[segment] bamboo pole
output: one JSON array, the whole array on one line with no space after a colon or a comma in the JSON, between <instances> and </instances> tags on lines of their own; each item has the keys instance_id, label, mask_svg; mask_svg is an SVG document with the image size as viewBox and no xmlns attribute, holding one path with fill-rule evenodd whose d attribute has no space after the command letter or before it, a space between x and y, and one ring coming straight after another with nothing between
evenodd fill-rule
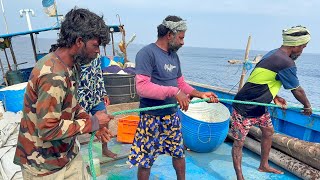
<instances>
[{"instance_id":1,"label":"bamboo pole","mask_svg":"<svg viewBox=\"0 0 320 180\"><path fill-rule=\"evenodd\" d=\"M296 138L290 137L280 134L274 134L273 137L273 147L280 150L293 157L319 170L320 170L320 144L312 143L303 141ZM249 132L252 136L261 140L262 134L261 130L260 129L256 127L252 127Z\"/></svg>"},{"instance_id":2,"label":"bamboo pole","mask_svg":"<svg viewBox=\"0 0 320 180\"><path fill-rule=\"evenodd\" d=\"M246 74L247 69L246 71L245 63L248 61L249 55L249 53L251 41L251 36L248 37L248 41L247 43L245 55L244 60L244 64L242 70L242 72L239 85L238 91L241 91L239 90L243 87L244 83L244 79Z\"/></svg>"},{"instance_id":3,"label":"bamboo pole","mask_svg":"<svg viewBox=\"0 0 320 180\"><path fill-rule=\"evenodd\" d=\"M281 167L287 170L297 176L303 179L314 180L320 179L320 171L311 167L283 153L272 148L271 149L269 155L269 160ZM244 146L255 153L259 155L261 155L261 147L260 143L254 140L247 136L245 141ZM233 139L231 133L228 133L228 137L232 139Z\"/></svg>"},{"instance_id":4,"label":"bamboo pole","mask_svg":"<svg viewBox=\"0 0 320 180\"><path fill-rule=\"evenodd\" d=\"M125 36L125 30L123 25L121 25L120 28L120 30L122 34L122 38L124 50L123 52L124 54L124 63L128 62L127 55L127 51L126 47L127 47L125 38L126 34Z\"/></svg>"}]
</instances>

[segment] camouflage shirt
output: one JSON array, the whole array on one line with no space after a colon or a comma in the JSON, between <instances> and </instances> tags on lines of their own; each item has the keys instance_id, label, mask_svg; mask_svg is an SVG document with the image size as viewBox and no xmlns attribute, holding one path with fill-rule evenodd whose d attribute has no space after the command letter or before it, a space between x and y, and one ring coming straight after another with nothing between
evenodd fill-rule
<instances>
[{"instance_id":1,"label":"camouflage shirt","mask_svg":"<svg viewBox=\"0 0 320 180\"><path fill-rule=\"evenodd\" d=\"M79 153L79 147L75 144L76 135L87 133L98 130L99 126L99 122L95 116L89 116L77 102L76 91L76 83L78 82L75 74L72 69L62 62L54 53L50 53L39 61L38 61L31 74L29 79L24 98L23 116L21 120L20 128L14 160L15 164L23 166L24 169L33 174L41 176L50 174L60 170L74 158Z\"/></svg>"}]
</instances>

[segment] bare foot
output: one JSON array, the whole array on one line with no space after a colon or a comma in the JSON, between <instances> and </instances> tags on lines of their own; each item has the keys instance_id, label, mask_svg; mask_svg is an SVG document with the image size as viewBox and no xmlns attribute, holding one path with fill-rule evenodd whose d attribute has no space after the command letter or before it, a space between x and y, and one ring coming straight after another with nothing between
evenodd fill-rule
<instances>
[{"instance_id":1,"label":"bare foot","mask_svg":"<svg viewBox=\"0 0 320 180\"><path fill-rule=\"evenodd\" d=\"M103 156L109 157L114 159L117 158L117 154L116 154L112 152L108 149L104 149L102 152Z\"/></svg>"},{"instance_id":2,"label":"bare foot","mask_svg":"<svg viewBox=\"0 0 320 180\"><path fill-rule=\"evenodd\" d=\"M283 174L285 173L281 171L273 168L269 166L267 167L260 167L257 169L261 172L268 172L278 174Z\"/></svg>"}]
</instances>

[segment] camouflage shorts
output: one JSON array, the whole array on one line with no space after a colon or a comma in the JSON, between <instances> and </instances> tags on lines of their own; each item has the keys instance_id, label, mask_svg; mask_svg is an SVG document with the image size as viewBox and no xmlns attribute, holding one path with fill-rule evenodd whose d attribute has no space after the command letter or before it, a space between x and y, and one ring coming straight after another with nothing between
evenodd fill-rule
<instances>
[{"instance_id":1,"label":"camouflage shorts","mask_svg":"<svg viewBox=\"0 0 320 180\"><path fill-rule=\"evenodd\" d=\"M151 167L158 156L162 154L167 154L173 157L178 158L184 158L184 152L182 140L181 127L181 122L177 114L168 115L162 116L155 116L146 114L140 115L140 120L135 136L134 140L129 157L129 162L133 165L140 166L146 168L151 168Z\"/></svg>"},{"instance_id":2,"label":"camouflage shorts","mask_svg":"<svg viewBox=\"0 0 320 180\"><path fill-rule=\"evenodd\" d=\"M231 118L232 119L231 126L231 131L234 138L238 140L245 140L245 138L247 135L250 129L253 125L257 125L260 127L273 127L269 112L267 112L261 116L256 118L248 118L244 117L234 110Z\"/></svg>"}]
</instances>

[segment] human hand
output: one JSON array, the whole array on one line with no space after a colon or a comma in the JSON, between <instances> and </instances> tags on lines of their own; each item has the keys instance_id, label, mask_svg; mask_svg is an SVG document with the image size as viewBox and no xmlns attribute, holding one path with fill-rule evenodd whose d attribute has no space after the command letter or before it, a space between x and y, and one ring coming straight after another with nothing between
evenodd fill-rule
<instances>
[{"instance_id":1,"label":"human hand","mask_svg":"<svg viewBox=\"0 0 320 180\"><path fill-rule=\"evenodd\" d=\"M286 109L287 107L287 105L286 100L278 96L276 96L273 100L276 105L281 106L282 109Z\"/></svg>"},{"instance_id":2,"label":"human hand","mask_svg":"<svg viewBox=\"0 0 320 180\"><path fill-rule=\"evenodd\" d=\"M96 132L96 134L95 135L99 141L103 142L104 143L109 142L111 139L112 135L110 131L105 127L104 127L100 129Z\"/></svg>"},{"instance_id":3,"label":"human hand","mask_svg":"<svg viewBox=\"0 0 320 180\"><path fill-rule=\"evenodd\" d=\"M211 92L200 92L200 98L205 99L205 98L209 98L211 99L207 102L212 103L218 103L219 102L218 97L215 93Z\"/></svg>"},{"instance_id":4,"label":"human hand","mask_svg":"<svg viewBox=\"0 0 320 180\"><path fill-rule=\"evenodd\" d=\"M312 108L310 107L304 107L302 113L305 115L310 116L312 113Z\"/></svg>"},{"instance_id":5,"label":"human hand","mask_svg":"<svg viewBox=\"0 0 320 180\"><path fill-rule=\"evenodd\" d=\"M100 111L96 112L94 116L96 116L97 120L98 119L100 127L102 128L103 127L112 119L115 117L113 116L108 114L104 111Z\"/></svg>"},{"instance_id":6,"label":"human hand","mask_svg":"<svg viewBox=\"0 0 320 180\"><path fill-rule=\"evenodd\" d=\"M104 100L105 106L111 105L110 104L110 100L108 96L104 96Z\"/></svg>"},{"instance_id":7,"label":"human hand","mask_svg":"<svg viewBox=\"0 0 320 180\"><path fill-rule=\"evenodd\" d=\"M175 97L177 100L180 106L181 110L186 111L188 110L188 108L190 101L189 97L184 93L180 90L179 90L177 94L176 93Z\"/></svg>"}]
</instances>

